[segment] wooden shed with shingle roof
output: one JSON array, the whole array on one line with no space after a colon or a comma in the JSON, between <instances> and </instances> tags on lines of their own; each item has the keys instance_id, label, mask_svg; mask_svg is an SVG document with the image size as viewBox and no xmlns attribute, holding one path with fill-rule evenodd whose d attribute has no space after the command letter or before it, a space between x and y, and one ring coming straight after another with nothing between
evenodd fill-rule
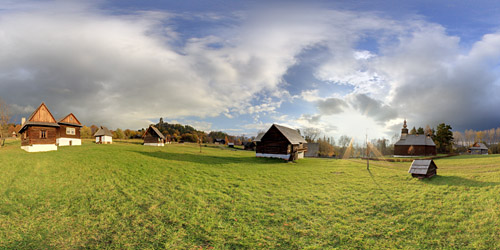
<instances>
[{"instance_id":1,"label":"wooden shed with shingle roof","mask_svg":"<svg viewBox=\"0 0 500 250\"><path fill-rule=\"evenodd\" d=\"M480 155L488 155L488 149L485 144L479 142L475 142L469 149L469 151L471 154Z\"/></svg>"},{"instance_id":2,"label":"wooden shed with shingle roof","mask_svg":"<svg viewBox=\"0 0 500 250\"><path fill-rule=\"evenodd\" d=\"M300 134L297 130L286 127L281 125L273 124L267 132L260 137L256 147L256 156L260 157L279 158L291 161L294 160L300 159L304 157L304 153L308 149L303 145L307 142Z\"/></svg>"},{"instance_id":3,"label":"wooden shed with shingle roof","mask_svg":"<svg viewBox=\"0 0 500 250\"><path fill-rule=\"evenodd\" d=\"M96 139L96 144L112 144L112 134L110 130L103 126L100 126L99 128L94 135L94 136Z\"/></svg>"},{"instance_id":4,"label":"wooden shed with shingle roof","mask_svg":"<svg viewBox=\"0 0 500 250\"><path fill-rule=\"evenodd\" d=\"M144 144L142 145L149 146L164 146L164 143L165 137L156 127L152 126L150 126L145 132L143 136L144 142Z\"/></svg>"},{"instance_id":5,"label":"wooden shed with shingle roof","mask_svg":"<svg viewBox=\"0 0 500 250\"><path fill-rule=\"evenodd\" d=\"M21 135L21 148L28 152L37 152L57 150L56 139L57 127L58 129L59 125L43 101L40 106L33 112L25 123L23 123L21 129L18 131Z\"/></svg>"},{"instance_id":6,"label":"wooden shed with shingle roof","mask_svg":"<svg viewBox=\"0 0 500 250\"><path fill-rule=\"evenodd\" d=\"M414 160L408 172L412 174L412 176L421 179L425 178L429 178L437 174L437 167L433 160Z\"/></svg>"}]
</instances>

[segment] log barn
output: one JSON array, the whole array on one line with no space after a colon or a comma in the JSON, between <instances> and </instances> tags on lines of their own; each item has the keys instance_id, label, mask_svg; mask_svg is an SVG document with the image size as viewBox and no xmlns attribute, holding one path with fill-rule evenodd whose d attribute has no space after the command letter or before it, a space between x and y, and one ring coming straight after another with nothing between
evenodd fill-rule
<instances>
[{"instance_id":1,"label":"log barn","mask_svg":"<svg viewBox=\"0 0 500 250\"><path fill-rule=\"evenodd\" d=\"M58 123L59 127L57 130L57 135L56 144L59 146L70 146L81 145L80 129L82 125L79 121L74 114L70 113L65 117L61 119Z\"/></svg>"},{"instance_id":2,"label":"log barn","mask_svg":"<svg viewBox=\"0 0 500 250\"><path fill-rule=\"evenodd\" d=\"M437 167L433 160L414 160L408 172L412 174L412 177L415 177L421 179L425 178L429 178L437 174Z\"/></svg>"},{"instance_id":3,"label":"log barn","mask_svg":"<svg viewBox=\"0 0 500 250\"><path fill-rule=\"evenodd\" d=\"M21 148L28 152L39 152L57 150L56 140L57 134L57 130L59 127L59 125L45 104L42 102L40 106L33 112L26 122L23 123L21 129L18 131L21 135Z\"/></svg>"},{"instance_id":4,"label":"log barn","mask_svg":"<svg viewBox=\"0 0 500 250\"><path fill-rule=\"evenodd\" d=\"M405 119L402 131L400 140L394 144L394 156L397 157L425 156L436 155L436 145L430 136L431 135L413 134L408 134L408 128Z\"/></svg>"},{"instance_id":5,"label":"log barn","mask_svg":"<svg viewBox=\"0 0 500 250\"><path fill-rule=\"evenodd\" d=\"M304 153L308 149L303 145L306 143L305 139L301 136L297 130L286 127L281 125L273 124L270 128L260 139L257 143L256 150L256 156L259 157L280 158L286 160L291 161L303 158L304 157Z\"/></svg>"},{"instance_id":6,"label":"log barn","mask_svg":"<svg viewBox=\"0 0 500 250\"><path fill-rule=\"evenodd\" d=\"M144 142L144 144L142 145L149 146L164 146L164 143L165 137L156 127L152 126L150 126L145 132L143 136Z\"/></svg>"},{"instance_id":7,"label":"log barn","mask_svg":"<svg viewBox=\"0 0 500 250\"><path fill-rule=\"evenodd\" d=\"M479 155L488 155L488 149L485 145L485 144L479 142L475 142L469 149L470 154Z\"/></svg>"},{"instance_id":8,"label":"log barn","mask_svg":"<svg viewBox=\"0 0 500 250\"><path fill-rule=\"evenodd\" d=\"M112 144L112 133L106 127L102 126L101 125L94 135L96 144Z\"/></svg>"}]
</instances>

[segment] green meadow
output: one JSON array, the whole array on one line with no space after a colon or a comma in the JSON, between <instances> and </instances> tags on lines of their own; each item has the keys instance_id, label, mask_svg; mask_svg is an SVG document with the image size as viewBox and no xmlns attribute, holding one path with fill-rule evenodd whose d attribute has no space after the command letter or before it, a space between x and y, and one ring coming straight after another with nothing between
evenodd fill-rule
<instances>
[{"instance_id":1,"label":"green meadow","mask_svg":"<svg viewBox=\"0 0 500 250\"><path fill-rule=\"evenodd\" d=\"M366 168L366 162L359 160L302 159L294 163L287 163L280 160L256 158L254 152L226 149L212 146L200 148L193 144L172 144L161 148L141 146L140 141L124 141L109 145L96 145L86 140L82 146L60 147L58 151L39 153L27 153L20 149L19 142L9 141L5 148L0 149L0 249L307 249L500 249L500 156L460 156L435 160L439 175L429 180L419 180L408 175L409 163L371 162L369 172Z\"/></svg>"}]
</instances>

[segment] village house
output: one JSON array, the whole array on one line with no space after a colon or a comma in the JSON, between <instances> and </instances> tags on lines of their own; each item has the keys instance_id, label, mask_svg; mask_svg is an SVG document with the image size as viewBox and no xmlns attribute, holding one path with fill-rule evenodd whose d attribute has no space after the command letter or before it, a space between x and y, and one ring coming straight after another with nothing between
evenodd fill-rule
<instances>
[{"instance_id":1,"label":"village house","mask_svg":"<svg viewBox=\"0 0 500 250\"><path fill-rule=\"evenodd\" d=\"M148 146L164 146L164 143L165 137L157 128L153 126L149 126L149 127L145 132L143 136L144 141L143 145Z\"/></svg>"},{"instance_id":2,"label":"village house","mask_svg":"<svg viewBox=\"0 0 500 250\"><path fill-rule=\"evenodd\" d=\"M269 130L264 134L260 137L256 147L256 156L260 157L279 158L291 161L303 158L304 156L304 152L308 150L305 146L306 140L301 136L297 130L286 127L281 125L273 124Z\"/></svg>"},{"instance_id":3,"label":"village house","mask_svg":"<svg viewBox=\"0 0 500 250\"><path fill-rule=\"evenodd\" d=\"M469 149L470 154L479 155L488 155L488 149L485 145L485 144L479 142L475 142Z\"/></svg>"},{"instance_id":4,"label":"village house","mask_svg":"<svg viewBox=\"0 0 500 250\"><path fill-rule=\"evenodd\" d=\"M21 128L19 132L21 135L21 148L28 152L37 152L57 150L56 140L57 134L57 130L60 126L59 125L50 112L46 105L42 102L40 106L31 114L31 115L26 122L23 117Z\"/></svg>"},{"instance_id":5,"label":"village house","mask_svg":"<svg viewBox=\"0 0 500 250\"><path fill-rule=\"evenodd\" d=\"M96 132L94 135L96 144L112 144L112 133L106 127L102 126L100 126L100 127Z\"/></svg>"},{"instance_id":6,"label":"village house","mask_svg":"<svg viewBox=\"0 0 500 250\"><path fill-rule=\"evenodd\" d=\"M79 121L74 115L75 114L70 113L65 117L61 119L58 123L59 127L57 129L57 135L56 144L59 146L70 146L81 145L80 128L81 130L82 125Z\"/></svg>"},{"instance_id":7,"label":"village house","mask_svg":"<svg viewBox=\"0 0 500 250\"><path fill-rule=\"evenodd\" d=\"M430 135L414 134L408 134L408 130L406 120L404 120L403 128L401 133L401 137L399 141L395 143L394 148L394 157L400 157L423 156L436 155L436 146Z\"/></svg>"}]
</instances>

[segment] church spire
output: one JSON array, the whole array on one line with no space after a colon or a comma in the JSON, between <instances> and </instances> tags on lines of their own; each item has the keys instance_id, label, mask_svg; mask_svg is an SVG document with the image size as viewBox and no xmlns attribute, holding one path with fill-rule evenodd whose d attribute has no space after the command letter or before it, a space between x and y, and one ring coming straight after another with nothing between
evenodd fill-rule
<instances>
[{"instance_id":1,"label":"church spire","mask_svg":"<svg viewBox=\"0 0 500 250\"><path fill-rule=\"evenodd\" d=\"M401 134L401 139L406 139L406 137L408 134L408 130L406 120L405 118L404 121L403 128Z\"/></svg>"}]
</instances>

